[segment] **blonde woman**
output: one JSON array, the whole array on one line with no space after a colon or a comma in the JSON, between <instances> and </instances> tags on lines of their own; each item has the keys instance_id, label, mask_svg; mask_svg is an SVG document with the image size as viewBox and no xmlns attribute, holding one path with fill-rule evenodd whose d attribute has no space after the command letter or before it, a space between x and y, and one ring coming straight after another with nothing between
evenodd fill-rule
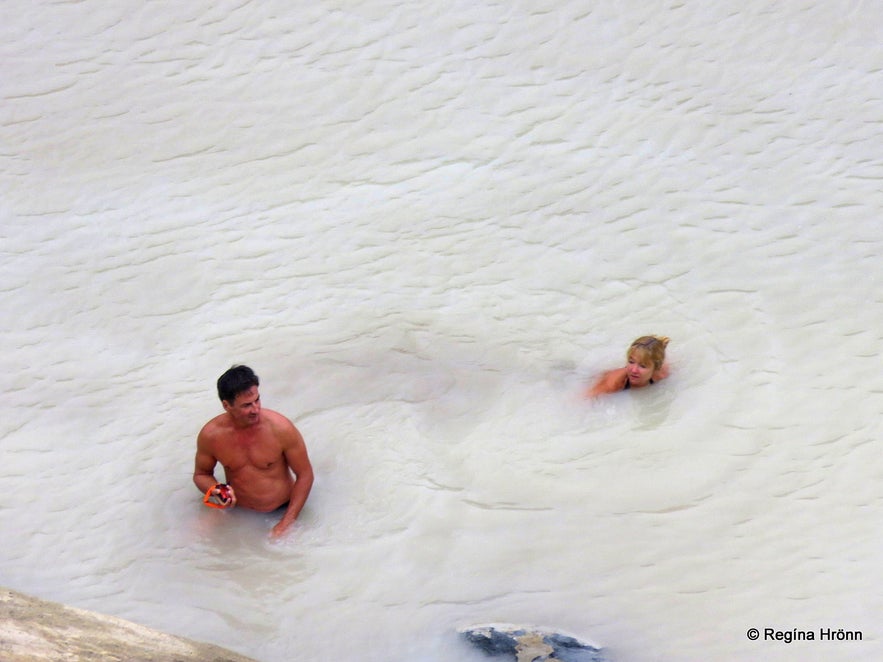
<instances>
[{"instance_id":1,"label":"blonde woman","mask_svg":"<svg viewBox=\"0 0 883 662\"><path fill-rule=\"evenodd\" d=\"M665 361L665 351L669 341L669 337L659 336L643 336L633 341L626 354L628 364L624 367L606 371L587 392L588 398L630 389L645 387L667 377L669 373L669 368Z\"/></svg>"}]
</instances>

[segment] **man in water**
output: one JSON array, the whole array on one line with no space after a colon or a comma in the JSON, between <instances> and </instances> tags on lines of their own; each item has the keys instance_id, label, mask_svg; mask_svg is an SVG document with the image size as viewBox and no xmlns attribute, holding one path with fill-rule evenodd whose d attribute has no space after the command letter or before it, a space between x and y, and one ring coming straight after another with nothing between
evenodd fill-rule
<instances>
[{"instance_id":1,"label":"man in water","mask_svg":"<svg viewBox=\"0 0 883 662\"><path fill-rule=\"evenodd\" d=\"M270 512L285 506L286 510L271 532L271 537L278 538L286 532L299 514L310 492L314 477L303 438L297 428L285 417L277 412L261 408L258 377L248 366L236 365L226 371L217 381L218 394L225 412L206 423L198 435L193 481L201 492L222 502L224 507L241 506L261 512ZM218 484L213 473L218 462L224 467L227 486Z\"/></svg>"}]
</instances>

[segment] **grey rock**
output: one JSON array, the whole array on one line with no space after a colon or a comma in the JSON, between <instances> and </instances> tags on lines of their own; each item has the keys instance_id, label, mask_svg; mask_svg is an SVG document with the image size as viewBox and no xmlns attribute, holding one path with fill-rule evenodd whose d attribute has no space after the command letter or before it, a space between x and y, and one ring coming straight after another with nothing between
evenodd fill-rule
<instances>
[{"instance_id":1,"label":"grey rock","mask_svg":"<svg viewBox=\"0 0 883 662\"><path fill-rule=\"evenodd\" d=\"M557 660L563 662L612 662L603 654L603 649L573 636L543 628L504 624L472 625L458 630L460 635L489 656L505 656L518 662L551 662Z\"/></svg>"},{"instance_id":2,"label":"grey rock","mask_svg":"<svg viewBox=\"0 0 883 662\"><path fill-rule=\"evenodd\" d=\"M63 660L70 662L86 661L117 662L167 661L182 662L257 662L252 659L213 645L167 634L120 619L35 598L0 587L0 658L5 662L56 662Z\"/></svg>"}]
</instances>

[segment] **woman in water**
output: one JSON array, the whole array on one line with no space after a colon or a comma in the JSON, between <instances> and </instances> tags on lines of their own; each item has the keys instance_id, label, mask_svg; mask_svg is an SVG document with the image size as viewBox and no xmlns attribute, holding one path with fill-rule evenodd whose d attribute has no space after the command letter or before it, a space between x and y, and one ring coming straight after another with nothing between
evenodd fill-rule
<instances>
[{"instance_id":1,"label":"woman in water","mask_svg":"<svg viewBox=\"0 0 883 662\"><path fill-rule=\"evenodd\" d=\"M642 388L667 377L669 373L668 366L665 362L665 350L670 338L662 336L642 336L633 342L627 352L627 366L607 371L598 380L587 392L587 397L594 397L599 395L612 393L633 388Z\"/></svg>"}]
</instances>

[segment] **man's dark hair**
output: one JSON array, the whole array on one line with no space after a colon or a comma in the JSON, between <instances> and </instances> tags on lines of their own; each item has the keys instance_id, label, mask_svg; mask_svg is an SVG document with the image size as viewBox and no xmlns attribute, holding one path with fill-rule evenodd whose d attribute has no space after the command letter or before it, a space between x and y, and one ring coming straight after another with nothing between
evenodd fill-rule
<instances>
[{"instance_id":1,"label":"man's dark hair","mask_svg":"<svg viewBox=\"0 0 883 662\"><path fill-rule=\"evenodd\" d=\"M259 381L258 376L248 367L244 365L234 365L218 378L217 385L218 395L221 400L233 404L237 395L246 392L254 386L259 386Z\"/></svg>"}]
</instances>

